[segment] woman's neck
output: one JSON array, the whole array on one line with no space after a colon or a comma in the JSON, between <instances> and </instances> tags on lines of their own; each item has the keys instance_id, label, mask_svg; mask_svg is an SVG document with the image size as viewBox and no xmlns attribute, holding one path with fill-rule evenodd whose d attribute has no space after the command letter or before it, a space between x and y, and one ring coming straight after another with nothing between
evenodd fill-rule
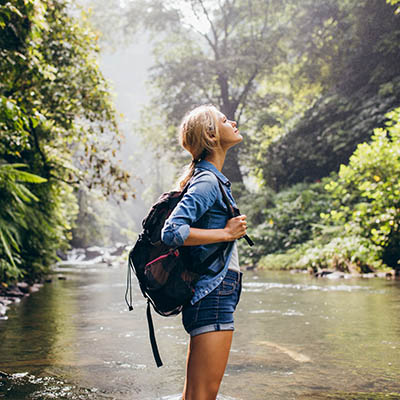
<instances>
[{"instance_id":1,"label":"woman's neck","mask_svg":"<svg viewBox=\"0 0 400 400\"><path fill-rule=\"evenodd\" d=\"M220 171L222 171L226 155L226 150L224 150L220 148L218 148L211 154L206 157L205 160L211 163Z\"/></svg>"}]
</instances>

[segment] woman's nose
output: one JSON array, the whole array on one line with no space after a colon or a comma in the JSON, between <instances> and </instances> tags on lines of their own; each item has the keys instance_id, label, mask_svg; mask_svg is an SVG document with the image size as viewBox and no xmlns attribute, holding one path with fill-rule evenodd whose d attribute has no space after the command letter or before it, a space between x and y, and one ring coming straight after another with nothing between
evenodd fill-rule
<instances>
[{"instance_id":1,"label":"woman's nose","mask_svg":"<svg viewBox=\"0 0 400 400\"><path fill-rule=\"evenodd\" d=\"M232 126L234 127L238 126L237 125L236 121L231 121Z\"/></svg>"}]
</instances>

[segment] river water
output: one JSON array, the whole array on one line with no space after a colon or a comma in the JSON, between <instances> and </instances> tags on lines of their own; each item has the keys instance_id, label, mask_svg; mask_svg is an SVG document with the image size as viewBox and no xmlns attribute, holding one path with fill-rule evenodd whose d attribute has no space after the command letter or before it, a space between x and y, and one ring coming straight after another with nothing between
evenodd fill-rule
<instances>
[{"instance_id":1,"label":"river water","mask_svg":"<svg viewBox=\"0 0 400 400\"><path fill-rule=\"evenodd\" d=\"M236 329L229 362L218 399L222 400L295 399L400 399L400 282L381 279L317 279L301 274L246 271L241 299L236 314ZM85 265L60 265L51 283L45 284L43 288L9 310L7 321L0 321L0 372L0 399L106 399L177 400L183 385L186 351L188 338L181 325L180 317L165 318L154 316L157 337L164 366L158 369L155 365L149 343L144 300L137 289L134 294L134 311L128 312L124 299L126 266Z\"/></svg>"}]
</instances>

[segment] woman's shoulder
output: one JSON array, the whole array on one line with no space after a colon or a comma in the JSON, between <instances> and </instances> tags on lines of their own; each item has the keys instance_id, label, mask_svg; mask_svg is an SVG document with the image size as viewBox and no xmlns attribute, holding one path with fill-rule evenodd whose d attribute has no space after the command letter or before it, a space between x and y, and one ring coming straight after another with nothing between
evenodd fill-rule
<instances>
[{"instance_id":1,"label":"woman's shoulder","mask_svg":"<svg viewBox=\"0 0 400 400\"><path fill-rule=\"evenodd\" d=\"M203 182L208 183L213 186L218 186L218 179L216 175L212 172L208 170L199 168L195 170L193 177L191 181L192 183L196 183Z\"/></svg>"},{"instance_id":2,"label":"woman's shoulder","mask_svg":"<svg viewBox=\"0 0 400 400\"><path fill-rule=\"evenodd\" d=\"M205 191L213 194L217 196L219 186L218 179L214 173L210 171L203 169L196 169L194 174L190 182L189 187L189 191L199 191L203 192Z\"/></svg>"}]
</instances>

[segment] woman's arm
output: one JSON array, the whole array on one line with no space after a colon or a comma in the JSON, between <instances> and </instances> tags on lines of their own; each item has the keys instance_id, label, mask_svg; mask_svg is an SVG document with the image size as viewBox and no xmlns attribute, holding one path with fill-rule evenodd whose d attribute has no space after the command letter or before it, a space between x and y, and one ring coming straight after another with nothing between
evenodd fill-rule
<instances>
[{"instance_id":1,"label":"woman's arm","mask_svg":"<svg viewBox=\"0 0 400 400\"><path fill-rule=\"evenodd\" d=\"M241 215L234 218L229 219L224 229L208 229L190 228L189 235L184 242L183 246L191 246L202 245L221 242L233 241L245 235L247 227L246 219L246 215Z\"/></svg>"}]
</instances>

